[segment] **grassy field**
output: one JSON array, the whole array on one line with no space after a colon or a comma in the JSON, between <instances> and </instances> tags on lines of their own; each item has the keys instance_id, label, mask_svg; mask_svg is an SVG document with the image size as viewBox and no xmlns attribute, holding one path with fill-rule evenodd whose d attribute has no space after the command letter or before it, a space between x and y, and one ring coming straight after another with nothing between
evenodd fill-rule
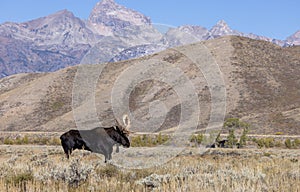
<instances>
[{"instance_id":1,"label":"grassy field","mask_svg":"<svg viewBox=\"0 0 300 192\"><path fill-rule=\"evenodd\" d=\"M138 170L119 168L112 164L103 164L104 156L84 151L75 151L69 161L66 159L60 146L37 145L0 145L0 192L28 191L32 192L39 191L76 191L80 192L93 191L229 191L300 191L300 153L299 149L210 149L203 154L185 153L177 156L167 163L162 165L147 169L136 169Z\"/></svg>"}]
</instances>

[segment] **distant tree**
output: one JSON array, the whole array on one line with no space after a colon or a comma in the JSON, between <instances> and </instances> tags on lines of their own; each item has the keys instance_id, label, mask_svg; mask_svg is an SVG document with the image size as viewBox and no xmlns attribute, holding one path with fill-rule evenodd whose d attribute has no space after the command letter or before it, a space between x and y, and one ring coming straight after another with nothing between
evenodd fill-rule
<instances>
[{"instance_id":1,"label":"distant tree","mask_svg":"<svg viewBox=\"0 0 300 192\"><path fill-rule=\"evenodd\" d=\"M237 144L237 140L235 134L234 133L234 129L230 129L229 132L229 134L227 138L228 141L227 142L228 147L232 148Z\"/></svg>"},{"instance_id":2,"label":"distant tree","mask_svg":"<svg viewBox=\"0 0 300 192\"><path fill-rule=\"evenodd\" d=\"M232 129L236 129L240 128L249 129L250 126L251 125L245 122L239 120L241 119L237 118L228 118L224 123L223 127L225 128Z\"/></svg>"},{"instance_id":3,"label":"distant tree","mask_svg":"<svg viewBox=\"0 0 300 192\"><path fill-rule=\"evenodd\" d=\"M239 126L239 119L237 118L228 118L224 123L223 127L229 129L238 128Z\"/></svg>"},{"instance_id":4,"label":"distant tree","mask_svg":"<svg viewBox=\"0 0 300 192\"><path fill-rule=\"evenodd\" d=\"M215 141L218 143L222 140L220 136L221 133L219 133L216 138Z\"/></svg>"},{"instance_id":5,"label":"distant tree","mask_svg":"<svg viewBox=\"0 0 300 192\"><path fill-rule=\"evenodd\" d=\"M240 140L238 144L238 147L242 147L246 145L247 137L247 135L249 131L250 124L247 123L242 121L238 118L228 118L224 123L223 127L229 130L229 134L227 140L228 138L228 146L231 147L235 146L237 144L237 140L235 135L234 134L235 130L238 129L243 129L243 132L240 138Z\"/></svg>"},{"instance_id":6,"label":"distant tree","mask_svg":"<svg viewBox=\"0 0 300 192\"><path fill-rule=\"evenodd\" d=\"M239 143L239 147L244 147L246 144L247 138L248 140L247 136L248 132L248 128L244 128L243 131L243 132L240 138Z\"/></svg>"},{"instance_id":7,"label":"distant tree","mask_svg":"<svg viewBox=\"0 0 300 192\"><path fill-rule=\"evenodd\" d=\"M201 144L202 143L204 138L203 134L193 134L190 138L190 142L192 142L196 144Z\"/></svg>"}]
</instances>

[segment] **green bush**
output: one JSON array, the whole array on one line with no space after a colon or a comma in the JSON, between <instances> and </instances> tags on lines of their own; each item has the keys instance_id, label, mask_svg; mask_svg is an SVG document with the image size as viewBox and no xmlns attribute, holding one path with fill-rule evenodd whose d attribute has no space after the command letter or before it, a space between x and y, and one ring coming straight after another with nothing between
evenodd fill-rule
<instances>
[{"instance_id":1,"label":"green bush","mask_svg":"<svg viewBox=\"0 0 300 192\"><path fill-rule=\"evenodd\" d=\"M243 132L240 138L239 145L239 147L244 147L246 144L247 139L248 141L247 133L248 135L248 129L244 128Z\"/></svg>"},{"instance_id":2,"label":"green bush","mask_svg":"<svg viewBox=\"0 0 300 192\"><path fill-rule=\"evenodd\" d=\"M257 144L259 148L265 147L266 148L271 148L275 146L276 144L275 139L270 137L266 138L264 138L256 139L255 141ZM277 144L278 146L278 143Z\"/></svg>"},{"instance_id":3,"label":"green bush","mask_svg":"<svg viewBox=\"0 0 300 192\"><path fill-rule=\"evenodd\" d=\"M193 134L192 136L191 134L190 141L191 142L197 144L201 144L203 140L203 134Z\"/></svg>"},{"instance_id":4,"label":"green bush","mask_svg":"<svg viewBox=\"0 0 300 192\"><path fill-rule=\"evenodd\" d=\"M26 134L22 140L22 143L25 144L29 144L29 139L27 135Z\"/></svg>"},{"instance_id":5,"label":"green bush","mask_svg":"<svg viewBox=\"0 0 300 192\"><path fill-rule=\"evenodd\" d=\"M293 146L297 148L300 147L300 139L295 139L293 142Z\"/></svg>"},{"instance_id":6,"label":"green bush","mask_svg":"<svg viewBox=\"0 0 300 192\"><path fill-rule=\"evenodd\" d=\"M157 135L140 135L131 137L131 146L134 147L151 147L164 144L165 143L169 140L169 136L167 135L163 135L160 133Z\"/></svg>"},{"instance_id":7,"label":"green bush","mask_svg":"<svg viewBox=\"0 0 300 192\"><path fill-rule=\"evenodd\" d=\"M295 139L293 142L292 140L288 138L289 139L286 139L284 143L286 147L287 148L291 149L292 148L296 148L300 147L300 140L299 139Z\"/></svg>"},{"instance_id":8,"label":"green bush","mask_svg":"<svg viewBox=\"0 0 300 192\"><path fill-rule=\"evenodd\" d=\"M10 145L14 144L13 140L9 139L10 138L5 138L4 140L4 144L9 145Z\"/></svg>"},{"instance_id":9,"label":"green bush","mask_svg":"<svg viewBox=\"0 0 300 192\"><path fill-rule=\"evenodd\" d=\"M271 148L275 146L275 142L274 138L269 137L264 139L264 144L266 148Z\"/></svg>"},{"instance_id":10,"label":"green bush","mask_svg":"<svg viewBox=\"0 0 300 192\"><path fill-rule=\"evenodd\" d=\"M256 139L256 141L255 141L257 144L259 148L265 147L264 146L264 140L262 139Z\"/></svg>"},{"instance_id":11,"label":"green bush","mask_svg":"<svg viewBox=\"0 0 300 192\"><path fill-rule=\"evenodd\" d=\"M224 122L223 126L224 128L235 129L240 128L249 129L250 126L251 125L245 122L239 120L241 119L235 118L229 118Z\"/></svg>"},{"instance_id":12,"label":"green bush","mask_svg":"<svg viewBox=\"0 0 300 192\"><path fill-rule=\"evenodd\" d=\"M291 147L292 149L292 143L290 139L286 139L285 142L285 146L290 149Z\"/></svg>"},{"instance_id":13,"label":"green bush","mask_svg":"<svg viewBox=\"0 0 300 192\"><path fill-rule=\"evenodd\" d=\"M134 147L141 147L142 145L142 140L140 135L136 136L131 138L131 146Z\"/></svg>"},{"instance_id":14,"label":"green bush","mask_svg":"<svg viewBox=\"0 0 300 192\"><path fill-rule=\"evenodd\" d=\"M275 147L282 147L282 142L280 141L275 141Z\"/></svg>"},{"instance_id":15,"label":"green bush","mask_svg":"<svg viewBox=\"0 0 300 192\"><path fill-rule=\"evenodd\" d=\"M61 145L61 142L59 138L57 137L52 137L54 138L48 137L36 137L38 138L29 137L26 135L23 137L18 137L15 139L8 138L4 138L3 143L3 144L10 145L26 145L30 144L43 145Z\"/></svg>"},{"instance_id":16,"label":"green bush","mask_svg":"<svg viewBox=\"0 0 300 192\"><path fill-rule=\"evenodd\" d=\"M275 135L283 135L283 132L276 132Z\"/></svg>"},{"instance_id":17,"label":"green bush","mask_svg":"<svg viewBox=\"0 0 300 192\"><path fill-rule=\"evenodd\" d=\"M236 147L237 142L236 135L235 137L234 129L230 129L229 132L229 134L227 138L228 141L227 142L228 147L233 148L235 145Z\"/></svg>"}]
</instances>

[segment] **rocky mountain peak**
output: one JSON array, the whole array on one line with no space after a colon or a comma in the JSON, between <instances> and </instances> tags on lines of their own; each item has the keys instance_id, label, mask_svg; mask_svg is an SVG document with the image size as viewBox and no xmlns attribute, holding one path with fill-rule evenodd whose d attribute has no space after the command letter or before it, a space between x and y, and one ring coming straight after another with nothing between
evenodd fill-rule
<instances>
[{"instance_id":1,"label":"rocky mountain peak","mask_svg":"<svg viewBox=\"0 0 300 192\"><path fill-rule=\"evenodd\" d=\"M75 17L73 13L70 11L66 9L62 9L64 10L61 10L53 14L53 15L60 16L64 15L67 16L71 17Z\"/></svg>"},{"instance_id":2,"label":"rocky mountain peak","mask_svg":"<svg viewBox=\"0 0 300 192\"><path fill-rule=\"evenodd\" d=\"M288 44L293 45L300 45L300 30L296 32L292 35L287 38L287 40Z\"/></svg>"},{"instance_id":3,"label":"rocky mountain peak","mask_svg":"<svg viewBox=\"0 0 300 192\"><path fill-rule=\"evenodd\" d=\"M219 20L221 21L218 21L216 25L215 25L210 29L208 34L206 38L207 39L215 38L218 37L228 35L240 35L242 34L236 31L231 29L227 23L223 20Z\"/></svg>"},{"instance_id":4,"label":"rocky mountain peak","mask_svg":"<svg viewBox=\"0 0 300 192\"><path fill-rule=\"evenodd\" d=\"M114 0L103 0L98 3L107 4L116 4Z\"/></svg>"},{"instance_id":5,"label":"rocky mountain peak","mask_svg":"<svg viewBox=\"0 0 300 192\"><path fill-rule=\"evenodd\" d=\"M119 5L117 4L116 4L114 0L104 0L97 2L97 3L94 8L94 11L96 8L96 12L98 10L102 10L102 11L106 9L106 10L111 9L113 9Z\"/></svg>"},{"instance_id":6,"label":"rocky mountain peak","mask_svg":"<svg viewBox=\"0 0 300 192\"><path fill-rule=\"evenodd\" d=\"M71 21L76 20L76 18L73 13L65 9L60 11L59 11L50 15L36 19L23 23L23 25L28 27L29 28L34 29L39 28L46 25L51 25L64 24Z\"/></svg>"},{"instance_id":7,"label":"rocky mountain peak","mask_svg":"<svg viewBox=\"0 0 300 192\"><path fill-rule=\"evenodd\" d=\"M220 20L222 21L218 21L218 23L214 26L211 28L210 32L214 34L216 34L223 35L232 33L233 31L224 20Z\"/></svg>"},{"instance_id":8,"label":"rocky mountain peak","mask_svg":"<svg viewBox=\"0 0 300 192\"><path fill-rule=\"evenodd\" d=\"M229 27L227 23L226 24L225 20L221 20L219 21L218 21L216 25L220 26L224 26Z\"/></svg>"},{"instance_id":9,"label":"rocky mountain peak","mask_svg":"<svg viewBox=\"0 0 300 192\"><path fill-rule=\"evenodd\" d=\"M115 31L119 31L121 29L129 26L140 25L150 25L151 23L151 19L142 14L136 11L127 8L123 6L118 4L113 0L103 0L99 2L98 2L93 9L88 19L88 22L95 32L102 35L110 35L114 33Z\"/></svg>"}]
</instances>

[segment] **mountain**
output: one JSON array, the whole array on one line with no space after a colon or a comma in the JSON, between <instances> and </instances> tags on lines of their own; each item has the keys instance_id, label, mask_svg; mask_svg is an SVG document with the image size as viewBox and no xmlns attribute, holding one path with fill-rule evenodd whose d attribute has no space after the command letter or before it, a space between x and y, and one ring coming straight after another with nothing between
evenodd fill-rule
<instances>
[{"instance_id":1,"label":"mountain","mask_svg":"<svg viewBox=\"0 0 300 192\"><path fill-rule=\"evenodd\" d=\"M42 72L55 71L62 68L79 64L81 59L99 37L86 27L85 23L68 11L63 10L49 16L22 23L5 23L0 25L0 35L1 43L0 54L1 62L0 71L1 77L17 73L32 72Z\"/></svg>"},{"instance_id":2,"label":"mountain","mask_svg":"<svg viewBox=\"0 0 300 192\"><path fill-rule=\"evenodd\" d=\"M228 25L224 20L220 20L222 21L219 21L216 25L211 28L205 38L206 39L211 39L223 36L230 35L239 35L239 37L242 33L239 32L231 29Z\"/></svg>"},{"instance_id":3,"label":"mountain","mask_svg":"<svg viewBox=\"0 0 300 192\"><path fill-rule=\"evenodd\" d=\"M281 46L287 46L291 44L286 41L279 40L266 37L253 34L252 33L248 34L244 33L231 29L229 25L223 20L221 20L209 30L200 26L181 26L177 28L170 29L165 35L162 41L171 47L174 46L184 45L190 43L194 43L198 41L203 41L229 35L234 35L252 38L253 39L268 41ZM293 40L290 41L293 42Z\"/></svg>"},{"instance_id":4,"label":"mountain","mask_svg":"<svg viewBox=\"0 0 300 192\"><path fill-rule=\"evenodd\" d=\"M169 47L174 47L182 45L184 45L196 42L201 41L205 39L204 37L207 35L208 31L206 28L199 26L193 26L188 25L184 26L181 26L177 28L172 28L168 30L161 41L161 42Z\"/></svg>"},{"instance_id":5,"label":"mountain","mask_svg":"<svg viewBox=\"0 0 300 192\"><path fill-rule=\"evenodd\" d=\"M151 20L147 17L140 13L115 3L114 0L102 0L96 4L91 13L88 19L88 23L93 30L97 33L103 35L113 35L114 33L119 31L126 27L133 26L151 25Z\"/></svg>"},{"instance_id":6,"label":"mountain","mask_svg":"<svg viewBox=\"0 0 300 192\"><path fill-rule=\"evenodd\" d=\"M88 44L95 41L96 37L91 30L87 29L83 21L76 17L70 12L66 10L63 10L58 12L51 15L27 22L21 23L5 23L0 26L1 36L7 37L24 41L33 43L36 46L60 45L64 45L71 46L75 44Z\"/></svg>"},{"instance_id":7,"label":"mountain","mask_svg":"<svg viewBox=\"0 0 300 192\"><path fill-rule=\"evenodd\" d=\"M287 38L287 42L291 45L300 45L300 30L296 32L292 35Z\"/></svg>"},{"instance_id":8,"label":"mountain","mask_svg":"<svg viewBox=\"0 0 300 192\"><path fill-rule=\"evenodd\" d=\"M122 30L116 31L113 36L106 36L99 40L86 54L82 59L80 63L82 64L86 64L103 63L111 61L114 57L120 56L119 58L126 58L126 56L121 56L119 55L126 52L122 52L129 49L137 55L132 55L132 58L136 58L142 56L143 54L137 50L133 51L135 49L139 47L145 47L143 48L150 47L147 45L157 44L157 49L160 43L160 39L162 38L162 34L157 31L153 26L149 25L133 25L122 28ZM150 53L154 52L150 50L144 52ZM156 52L162 49L158 49L154 51Z\"/></svg>"},{"instance_id":9,"label":"mountain","mask_svg":"<svg viewBox=\"0 0 300 192\"><path fill-rule=\"evenodd\" d=\"M27 22L19 23L7 22L0 25L0 78L14 74L36 72L52 72L70 66L81 64L85 64L104 63L129 58L137 58L149 54L155 53L164 49L197 42L229 35L238 35L271 42L284 47L284 46L299 45L299 32L289 37L287 41L278 40L252 34L247 34L231 29L225 21L221 20L209 30L203 27L186 25L171 29L165 33L160 33L151 22L150 18L138 12L118 4L112 0L102 0L95 5L87 20L83 20L75 16L70 12L66 10L59 11L53 14Z\"/></svg>"},{"instance_id":10,"label":"mountain","mask_svg":"<svg viewBox=\"0 0 300 192\"><path fill-rule=\"evenodd\" d=\"M184 125L188 125L188 118L197 114L190 105L199 101L199 115L200 119L199 128L204 128L207 124L212 110L211 105L212 99L217 99L213 102L218 106L220 101L217 94L213 98L212 90L219 90L223 87L213 84L219 81L217 75L210 75L209 71L214 70L215 66L208 61L213 61L218 64L224 81L227 94L226 101L226 117L237 117L251 124L250 134L274 134L279 131L289 135L300 134L300 82L300 46L282 47L269 42L236 36L227 36L170 49L141 58L103 64L73 66L52 73L31 73L14 75L0 79L0 130L23 131L65 131L80 125L88 127L94 126L100 119L103 126L110 126L114 124L114 113L118 112L124 104L135 118L132 122L132 131L156 131L168 129L178 125L179 121ZM128 94L128 102L121 102L117 99L123 98L124 94ZM201 69L194 64L197 62L205 64L205 68ZM145 126L141 126L143 122L147 122L151 116L156 117ZM129 89L125 91L120 91L127 85ZM196 98L187 92L195 92ZM185 117L180 119L180 113ZM156 112L156 108L162 109ZM189 89L191 83L193 88ZM162 116L164 121L160 122Z\"/></svg>"},{"instance_id":11,"label":"mountain","mask_svg":"<svg viewBox=\"0 0 300 192\"><path fill-rule=\"evenodd\" d=\"M0 78L10 75L19 73L38 72L49 72L70 66L73 66L82 63L100 63L107 62L120 52L130 47L139 45L156 43L162 38L162 34L157 31L151 24L150 19L142 14L117 4L112 0L104 0L97 3L92 11L88 20L84 21L74 16L71 12L64 10L58 12L47 16L23 23L17 23L7 22L0 25ZM108 42L106 36L109 39L114 39L112 42Z\"/></svg>"},{"instance_id":12,"label":"mountain","mask_svg":"<svg viewBox=\"0 0 300 192\"><path fill-rule=\"evenodd\" d=\"M84 64L103 63L108 62L118 55L120 55L124 50L129 49L133 49L138 46L144 46L149 44L158 43L162 37L162 34L157 31L151 24L151 19L140 13L115 3L113 0L102 0L96 4L91 13L88 20L88 25L96 34L100 34L106 36L106 37L98 41L89 51L83 58L80 63ZM134 55L133 58L141 56L142 55ZM125 56L119 58L125 58Z\"/></svg>"}]
</instances>

